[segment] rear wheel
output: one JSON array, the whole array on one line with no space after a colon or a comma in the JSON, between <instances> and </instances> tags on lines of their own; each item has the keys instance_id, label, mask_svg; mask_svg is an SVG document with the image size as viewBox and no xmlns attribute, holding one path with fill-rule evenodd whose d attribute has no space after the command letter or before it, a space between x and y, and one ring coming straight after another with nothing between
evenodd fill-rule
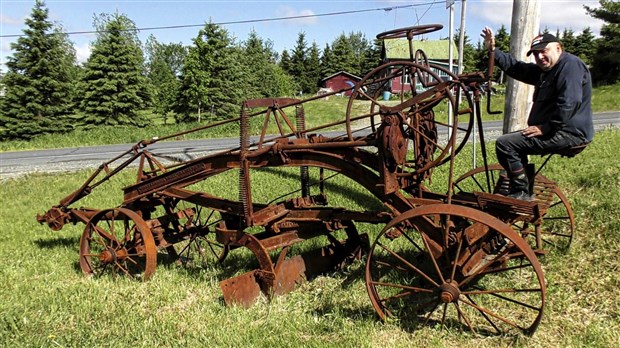
<instances>
[{"instance_id":1,"label":"rear wheel","mask_svg":"<svg viewBox=\"0 0 620 348\"><path fill-rule=\"evenodd\" d=\"M575 228L575 221L573 212L570 203L560 188L554 185L553 186L550 197L543 196L541 188L549 185L552 181L541 174L535 176L534 189L534 195L535 199L548 201L549 206L544 215L538 227L541 234L542 248L550 250L556 250L565 252L569 249L573 239ZM488 166L488 182L487 179L487 172L484 167L478 167L466 173L457 179L453 186L455 193L466 192L466 193L479 192L483 192L492 193L495 186L499 178L500 171L503 169L500 164L493 164ZM536 238L535 231L537 226L531 223L515 222L512 227L526 237L532 246L536 246Z\"/></svg>"},{"instance_id":2,"label":"rear wheel","mask_svg":"<svg viewBox=\"0 0 620 348\"><path fill-rule=\"evenodd\" d=\"M541 321L545 300L545 286L542 269L532 249L506 224L486 213L467 207L442 204L435 204L412 209L393 220L383 229L371 248L366 265L366 285L373 307L382 319L396 318L406 325L417 326L435 323L444 327L458 327L481 333L505 333L517 330L531 335Z\"/></svg>"}]
</instances>

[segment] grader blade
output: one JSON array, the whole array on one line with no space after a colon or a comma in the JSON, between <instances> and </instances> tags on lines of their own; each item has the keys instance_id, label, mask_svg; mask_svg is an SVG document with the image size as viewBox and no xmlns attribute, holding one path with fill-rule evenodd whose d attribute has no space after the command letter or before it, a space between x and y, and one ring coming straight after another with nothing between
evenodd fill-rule
<instances>
[{"instance_id":1,"label":"grader blade","mask_svg":"<svg viewBox=\"0 0 620 348\"><path fill-rule=\"evenodd\" d=\"M224 300L227 305L240 305L247 308L253 305L262 293L268 296L277 296L291 292L300 284L318 275L343 267L354 260L359 260L364 252L369 248L367 234L361 234L358 241L348 240L337 245L332 244L284 260L276 265L275 274L261 270L252 270L241 275L219 282L223 293Z\"/></svg>"},{"instance_id":2,"label":"grader blade","mask_svg":"<svg viewBox=\"0 0 620 348\"><path fill-rule=\"evenodd\" d=\"M269 276L260 270L254 270L243 274L220 282L220 286L222 290L225 303L228 305L240 305L247 309L253 305L262 293L274 295L281 295L290 292L299 284L306 280L304 259L300 256L296 256L292 258L284 260L279 271L276 276L271 289L269 289Z\"/></svg>"}]
</instances>

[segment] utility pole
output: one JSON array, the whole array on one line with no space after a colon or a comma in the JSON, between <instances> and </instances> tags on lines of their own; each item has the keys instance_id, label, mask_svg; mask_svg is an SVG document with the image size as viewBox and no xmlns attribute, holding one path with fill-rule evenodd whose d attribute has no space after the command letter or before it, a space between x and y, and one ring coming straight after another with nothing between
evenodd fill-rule
<instances>
[{"instance_id":1,"label":"utility pole","mask_svg":"<svg viewBox=\"0 0 620 348\"><path fill-rule=\"evenodd\" d=\"M464 67L464 61L463 63L464 55L464 49L465 29L466 7L466 0L461 0L461 15L460 24L459 47L459 51L458 60L459 64L458 69L458 74L462 74Z\"/></svg>"},{"instance_id":2,"label":"utility pole","mask_svg":"<svg viewBox=\"0 0 620 348\"><path fill-rule=\"evenodd\" d=\"M526 54L529 49L532 38L537 35L540 23L540 17L541 1L537 0L514 0L513 5L511 29L510 52L516 59L526 61L529 59ZM534 87L517 81L508 77L506 84L506 101L504 113L504 120L503 129L504 133L515 131L525 128L527 124L527 119L531 106Z\"/></svg>"},{"instance_id":3,"label":"utility pole","mask_svg":"<svg viewBox=\"0 0 620 348\"><path fill-rule=\"evenodd\" d=\"M448 69L452 74L453 70L453 32L454 10L454 0L446 0L446 7L449 11L449 36L448 40L449 44L448 53L449 56L448 61ZM450 130L453 124L454 111L449 105L448 110L448 126Z\"/></svg>"}]
</instances>

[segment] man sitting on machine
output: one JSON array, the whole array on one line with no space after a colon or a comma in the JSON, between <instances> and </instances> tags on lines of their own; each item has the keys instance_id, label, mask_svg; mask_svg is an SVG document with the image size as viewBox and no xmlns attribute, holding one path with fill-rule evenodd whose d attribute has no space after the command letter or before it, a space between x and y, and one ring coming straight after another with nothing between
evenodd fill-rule
<instances>
[{"instance_id":1,"label":"man sitting on machine","mask_svg":"<svg viewBox=\"0 0 620 348\"><path fill-rule=\"evenodd\" d=\"M526 170L529 154L541 155L561 152L572 147L593 141L594 131L591 106L592 87L590 73L585 63L575 56L563 50L560 42L554 35L548 34L538 35L533 39L527 57L534 53L535 63L529 63L520 61L496 48L493 32L489 27L485 27L480 35L484 38L484 47L495 52L495 63L512 78L535 86L532 106L528 119L528 127L522 130L502 135L496 140L496 153L499 162L506 171L509 181L509 187L502 189L498 193L521 200L532 200Z\"/></svg>"}]
</instances>

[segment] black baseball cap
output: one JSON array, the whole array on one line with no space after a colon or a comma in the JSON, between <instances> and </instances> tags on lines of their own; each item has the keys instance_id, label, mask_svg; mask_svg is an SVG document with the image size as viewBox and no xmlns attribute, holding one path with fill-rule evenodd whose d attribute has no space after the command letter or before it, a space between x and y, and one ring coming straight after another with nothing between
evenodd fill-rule
<instances>
[{"instance_id":1,"label":"black baseball cap","mask_svg":"<svg viewBox=\"0 0 620 348\"><path fill-rule=\"evenodd\" d=\"M536 36L532 41L531 46L529 51L527 52L527 56L528 56L535 51L544 49L547 45L548 43L555 42L561 42L554 35L547 33Z\"/></svg>"}]
</instances>

